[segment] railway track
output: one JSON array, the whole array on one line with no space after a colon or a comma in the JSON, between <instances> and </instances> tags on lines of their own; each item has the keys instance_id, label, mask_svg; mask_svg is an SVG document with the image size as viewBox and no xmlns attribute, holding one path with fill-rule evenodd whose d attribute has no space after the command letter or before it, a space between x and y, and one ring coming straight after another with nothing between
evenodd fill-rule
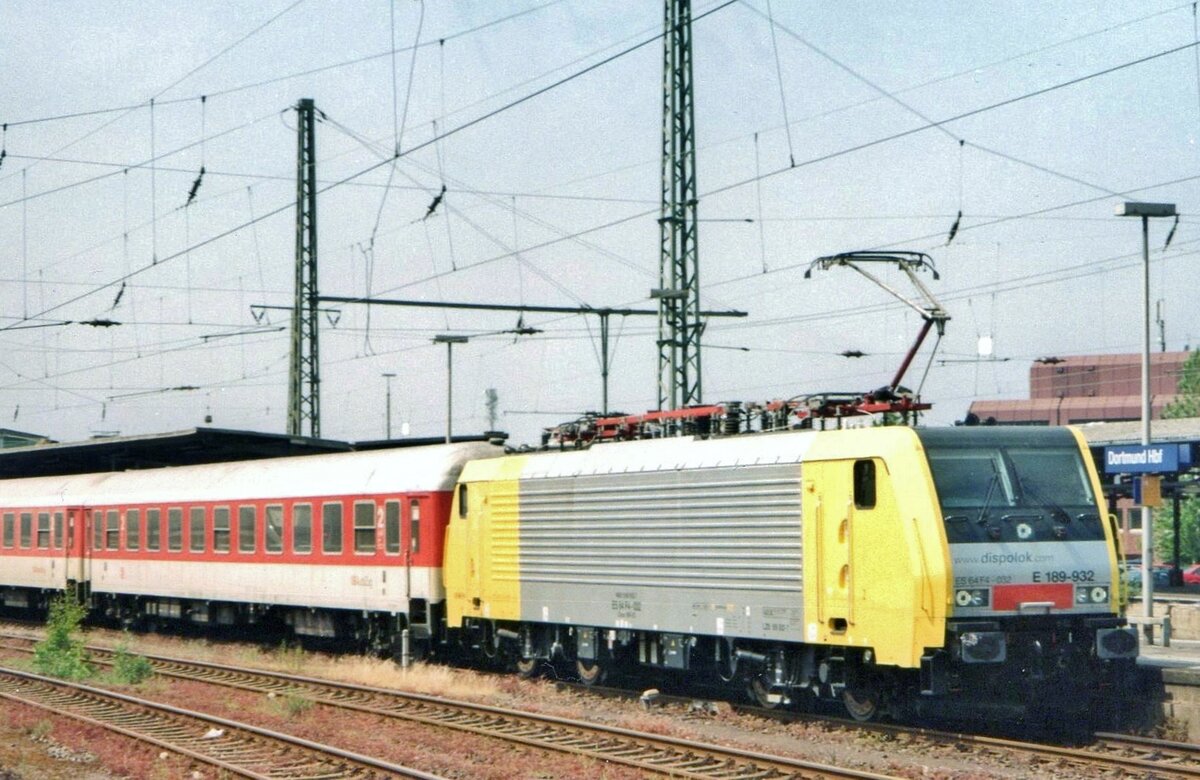
<instances>
[{"instance_id":1,"label":"railway track","mask_svg":"<svg viewBox=\"0 0 1200 780\"><path fill-rule=\"evenodd\" d=\"M0 666L0 698L26 704L91 724L193 759L234 776L267 780L275 778L316 778L366 780L370 778L397 777L438 780L437 776L410 768L354 754L329 746L230 720L210 716L122 694L6 668Z\"/></svg>"},{"instance_id":2,"label":"railway track","mask_svg":"<svg viewBox=\"0 0 1200 780\"><path fill-rule=\"evenodd\" d=\"M423 695L224 665L148 655L157 674L269 694L298 696L316 703L465 731L545 749L558 750L674 776L701 778L878 778L882 775L642 733L624 729ZM1095 734L1094 743L1082 749L888 724L865 724L838 719L738 706L738 711L772 719L819 721L835 726L872 731L893 739L920 740L983 752L1021 754L1046 765L1061 763L1129 776L1200 778L1200 746L1108 733ZM577 686L592 694L637 698L635 692ZM89 647L95 661L102 662L114 652L105 648ZM694 702L692 698L662 696L659 701ZM5 645L7 649L29 652L29 648ZM26 636L12 638L31 643Z\"/></svg>"},{"instance_id":3,"label":"railway track","mask_svg":"<svg viewBox=\"0 0 1200 780\"><path fill-rule=\"evenodd\" d=\"M146 655L159 675L269 694L296 696L320 704L472 733L538 748L574 754L667 776L711 780L782 780L789 777L799 780L894 780L891 776L823 764L620 728L466 702L218 664L202 663L160 656ZM115 653L105 648L89 647L94 662L103 663ZM4 649L24 651L28 649L5 644Z\"/></svg>"},{"instance_id":4,"label":"railway track","mask_svg":"<svg viewBox=\"0 0 1200 780\"><path fill-rule=\"evenodd\" d=\"M1093 767L1100 771L1120 771L1132 777L1169 777L1200 778L1200 745L1098 731L1088 747L1078 748L884 723L865 723L838 718L783 710L769 710L749 705L733 704L734 711L766 719L789 722L818 722L857 731L869 731L893 739L922 739L932 743L969 748L973 750L1024 754L1044 763L1067 762L1082 767ZM638 698L638 694L622 689L601 688L560 681L558 687L606 697ZM658 702L695 705L695 697L667 696L656 696Z\"/></svg>"}]
</instances>

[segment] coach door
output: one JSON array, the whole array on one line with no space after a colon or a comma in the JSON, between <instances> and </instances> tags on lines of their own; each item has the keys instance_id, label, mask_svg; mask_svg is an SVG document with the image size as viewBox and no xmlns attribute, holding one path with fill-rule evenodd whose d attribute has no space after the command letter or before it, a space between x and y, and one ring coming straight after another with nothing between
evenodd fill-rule
<instances>
[{"instance_id":1,"label":"coach door","mask_svg":"<svg viewBox=\"0 0 1200 780\"><path fill-rule=\"evenodd\" d=\"M84 583L90 579L90 546L87 542L91 519L91 512L81 507L68 507L66 511L65 539L64 550L66 579L68 583Z\"/></svg>"}]
</instances>

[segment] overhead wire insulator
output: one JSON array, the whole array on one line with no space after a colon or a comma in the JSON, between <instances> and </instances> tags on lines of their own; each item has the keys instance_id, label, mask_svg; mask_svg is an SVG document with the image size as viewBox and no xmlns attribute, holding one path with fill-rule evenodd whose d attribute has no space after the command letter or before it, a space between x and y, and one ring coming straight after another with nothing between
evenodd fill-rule
<instances>
[{"instance_id":1,"label":"overhead wire insulator","mask_svg":"<svg viewBox=\"0 0 1200 780\"><path fill-rule=\"evenodd\" d=\"M185 207L190 205L195 198L202 182L203 177L206 171L205 167L202 165L196 178L193 182L189 191L185 205Z\"/></svg>"},{"instance_id":2,"label":"overhead wire insulator","mask_svg":"<svg viewBox=\"0 0 1200 780\"><path fill-rule=\"evenodd\" d=\"M1178 214L1176 214L1173 224L1164 242L1163 251L1165 251L1170 245L1172 241L1180 222L1180 218Z\"/></svg>"},{"instance_id":3,"label":"overhead wire insulator","mask_svg":"<svg viewBox=\"0 0 1200 780\"><path fill-rule=\"evenodd\" d=\"M447 191L446 185L442 184L440 192L435 196L429 205L426 213L422 219L422 221L426 220L435 213L436 210L441 203Z\"/></svg>"},{"instance_id":4,"label":"overhead wire insulator","mask_svg":"<svg viewBox=\"0 0 1200 780\"><path fill-rule=\"evenodd\" d=\"M118 305L122 299L126 289L126 282L122 281L120 288L116 294L110 310L115 310Z\"/></svg>"},{"instance_id":5,"label":"overhead wire insulator","mask_svg":"<svg viewBox=\"0 0 1200 780\"><path fill-rule=\"evenodd\" d=\"M961 210L959 210L955 219L950 229L946 243L947 246L953 241L959 229L960 223L963 215Z\"/></svg>"}]
</instances>

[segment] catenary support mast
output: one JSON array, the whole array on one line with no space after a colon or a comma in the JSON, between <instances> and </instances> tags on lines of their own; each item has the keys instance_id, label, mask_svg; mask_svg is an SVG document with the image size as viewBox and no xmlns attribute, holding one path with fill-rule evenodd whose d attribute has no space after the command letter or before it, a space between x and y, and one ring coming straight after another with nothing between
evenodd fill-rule
<instances>
[{"instance_id":1,"label":"catenary support mast","mask_svg":"<svg viewBox=\"0 0 1200 780\"><path fill-rule=\"evenodd\" d=\"M659 320L658 403L660 409L674 409L702 402L700 341L703 327L700 310L697 241L697 212L690 0L665 0L663 126L660 287L652 293L659 301Z\"/></svg>"},{"instance_id":2,"label":"catenary support mast","mask_svg":"<svg viewBox=\"0 0 1200 780\"><path fill-rule=\"evenodd\" d=\"M312 99L301 99L298 104L298 147L294 306L292 312L288 418L288 431L290 435L320 436L319 389L317 234L315 132L314 103Z\"/></svg>"}]
</instances>

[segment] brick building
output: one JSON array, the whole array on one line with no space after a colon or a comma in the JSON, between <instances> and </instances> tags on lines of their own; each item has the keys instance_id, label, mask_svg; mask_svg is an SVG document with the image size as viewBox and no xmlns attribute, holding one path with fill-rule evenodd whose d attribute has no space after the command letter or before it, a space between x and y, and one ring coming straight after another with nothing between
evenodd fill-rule
<instances>
[{"instance_id":1,"label":"brick building","mask_svg":"<svg viewBox=\"0 0 1200 780\"><path fill-rule=\"evenodd\" d=\"M970 406L967 419L983 423L992 422L1001 424L1058 425L1141 420L1141 354L1116 354L1044 358L1034 362L1030 369L1030 395L1028 399L975 401ZM1152 353L1150 386L1152 418L1161 418L1163 408L1176 398L1178 378L1189 351Z\"/></svg>"}]
</instances>

